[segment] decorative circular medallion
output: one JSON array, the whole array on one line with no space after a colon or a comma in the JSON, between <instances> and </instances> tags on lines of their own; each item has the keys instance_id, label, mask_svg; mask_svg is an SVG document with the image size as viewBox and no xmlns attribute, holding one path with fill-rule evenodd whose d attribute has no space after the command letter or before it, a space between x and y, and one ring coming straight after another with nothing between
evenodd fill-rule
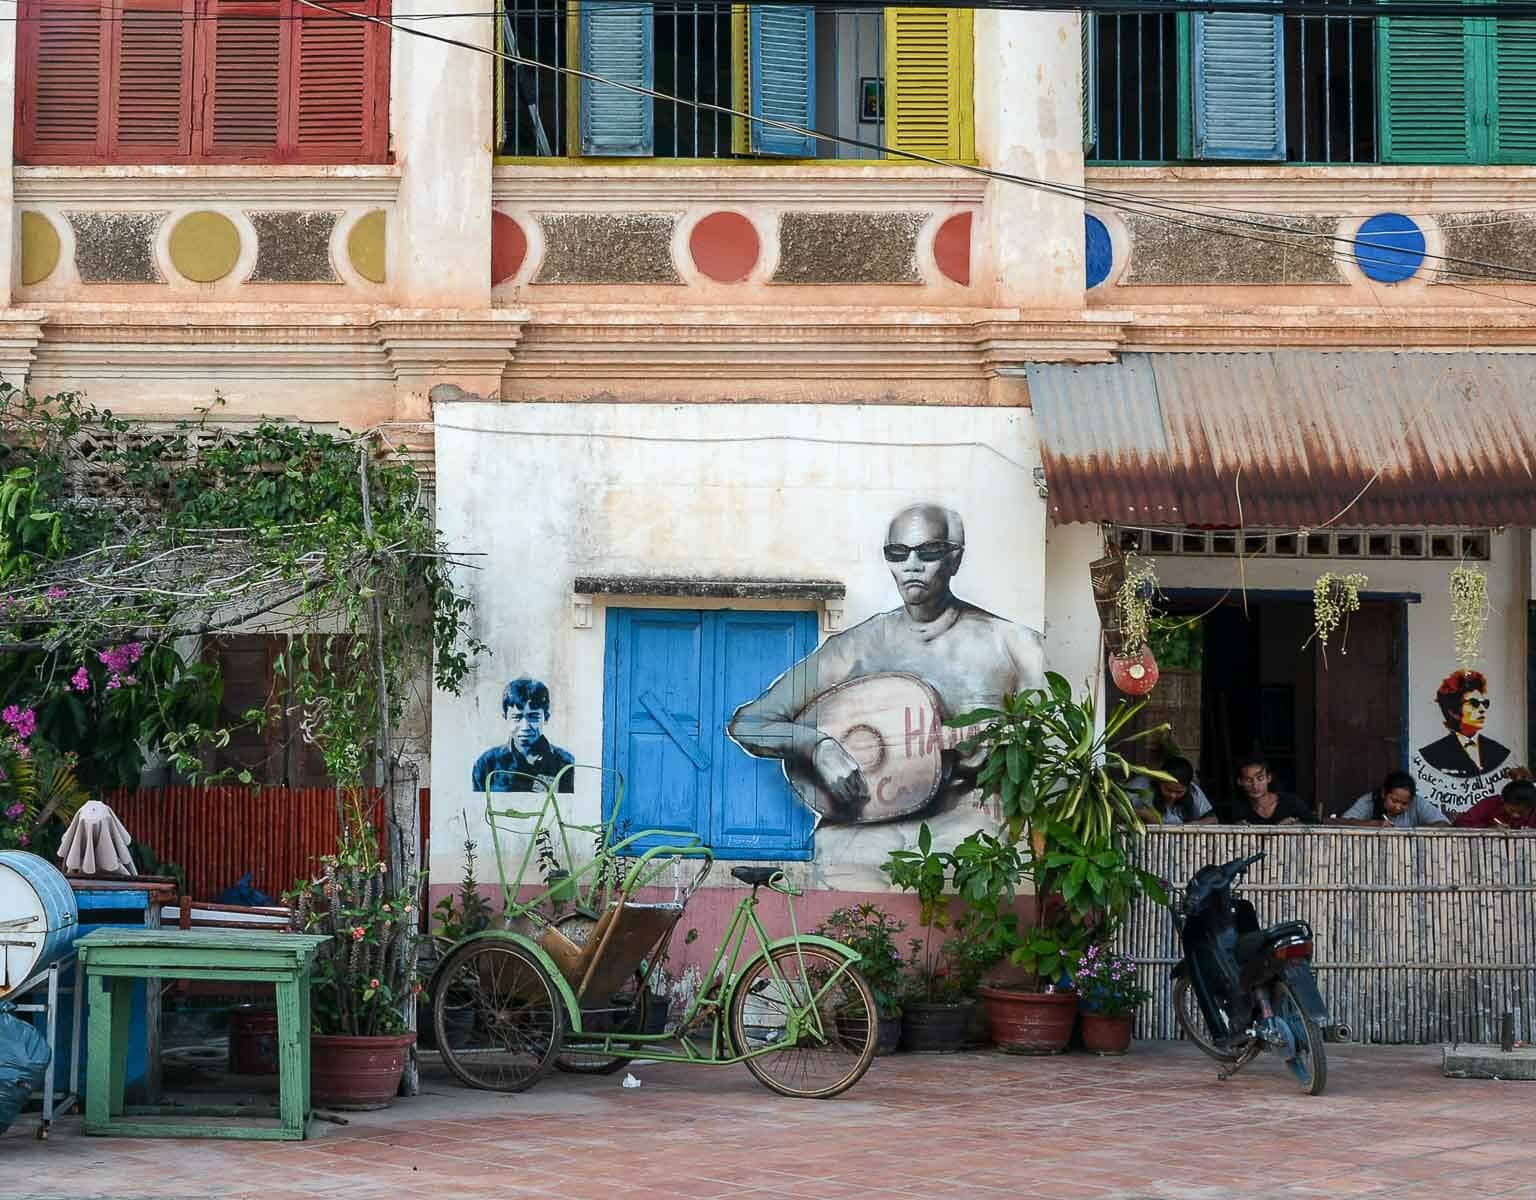
<instances>
[{"instance_id":1,"label":"decorative circular medallion","mask_svg":"<svg viewBox=\"0 0 1536 1200\"><path fill-rule=\"evenodd\" d=\"M492 211L492 248L491 257L492 285L496 286L514 277L523 265L527 255L528 243L525 232L517 221L504 213Z\"/></svg>"},{"instance_id":2,"label":"decorative circular medallion","mask_svg":"<svg viewBox=\"0 0 1536 1200\"><path fill-rule=\"evenodd\" d=\"M347 251L349 260L354 270L363 278L373 283L383 283L386 279L386 213L381 210L374 210L364 215L355 222L347 238Z\"/></svg>"},{"instance_id":3,"label":"decorative circular medallion","mask_svg":"<svg viewBox=\"0 0 1536 1200\"><path fill-rule=\"evenodd\" d=\"M1113 267L1113 247L1110 233L1103 221L1092 215L1085 215L1085 264L1086 286L1090 290L1107 281Z\"/></svg>"},{"instance_id":4,"label":"decorative circular medallion","mask_svg":"<svg viewBox=\"0 0 1536 1200\"><path fill-rule=\"evenodd\" d=\"M49 277L57 266L61 251L61 243L57 230L49 219L39 212L25 211L21 214L21 280L24 285L31 285L41 282Z\"/></svg>"},{"instance_id":5,"label":"decorative circular medallion","mask_svg":"<svg viewBox=\"0 0 1536 1200\"><path fill-rule=\"evenodd\" d=\"M1426 239L1418 224L1405 215L1388 212L1375 215L1363 222L1357 233L1353 249L1355 260L1361 271L1370 279L1385 283L1397 283L1412 277L1422 266L1426 253Z\"/></svg>"},{"instance_id":6,"label":"decorative circular medallion","mask_svg":"<svg viewBox=\"0 0 1536 1200\"><path fill-rule=\"evenodd\" d=\"M180 275L193 282L206 283L222 279L233 270L240 256L241 242L239 231L232 220L220 213L212 211L201 211L188 214L177 221L170 235L168 249L171 264Z\"/></svg>"},{"instance_id":7,"label":"decorative circular medallion","mask_svg":"<svg viewBox=\"0 0 1536 1200\"><path fill-rule=\"evenodd\" d=\"M760 238L753 223L742 214L733 212L716 212L703 217L693 228L689 237L689 250L695 264L701 273L715 282L734 283L745 280L757 264L761 250Z\"/></svg>"}]
</instances>

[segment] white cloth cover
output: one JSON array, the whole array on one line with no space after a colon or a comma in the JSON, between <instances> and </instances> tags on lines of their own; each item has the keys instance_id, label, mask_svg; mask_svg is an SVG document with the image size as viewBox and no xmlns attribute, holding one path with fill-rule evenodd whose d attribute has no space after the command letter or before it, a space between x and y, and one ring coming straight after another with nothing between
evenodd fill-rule
<instances>
[{"instance_id":1,"label":"white cloth cover","mask_svg":"<svg viewBox=\"0 0 1536 1200\"><path fill-rule=\"evenodd\" d=\"M129 850L131 838L127 829L108 806L98 801L90 801L81 807L64 834L59 855L67 871L92 875L101 874L133 875L137 872Z\"/></svg>"}]
</instances>

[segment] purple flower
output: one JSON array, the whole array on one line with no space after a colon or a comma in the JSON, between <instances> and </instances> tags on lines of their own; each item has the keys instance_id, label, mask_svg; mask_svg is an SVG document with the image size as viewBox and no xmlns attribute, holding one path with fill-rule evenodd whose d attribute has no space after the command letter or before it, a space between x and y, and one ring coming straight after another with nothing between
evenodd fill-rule
<instances>
[{"instance_id":1,"label":"purple flower","mask_svg":"<svg viewBox=\"0 0 1536 1200\"><path fill-rule=\"evenodd\" d=\"M120 688L122 684L122 679L118 674L113 673L108 680L105 686L107 690L116 690Z\"/></svg>"},{"instance_id":2,"label":"purple flower","mask_svg":"<svg viewBox=\"0 0 1536 1200\"><path fill-rule=\"evenodd\" d=\"M22 803L18 802L6 810L5 814L7 818L14 821L20 818L25 812L25 807Z\"/></svg>"},{"instance_id":3,"label":"purple flower","mask_svg":"<svg viewBox=\"0 0 1536 1200\"><path fill-rule=\"evenodd\" d=\"M16 737L23 741L32 735L36 728L36 715L34 710L21 708L17 705L10 705L0 712L0 717L14 732Z\"/></svg>"},{"instance_id":4,"label":"purple flower","mask_svg":"<svg viewBox=\"0 0 1536 1200\"><path fill-rule=\"evenodd\" d=\"M1090 946L1087 952L1087 956L1090 960L1096 958L1098 954L1098 947L1096 946Z\"/></svg>"},{"instance_id":5,"label":"purple flower","mask_svg":"<svg viewBox=\"0 0 1536 1200\"><path fill-rule=\"evenodd\" d=\"M89 674L86 667L82 665L73 674L70 681L70 686L74 691L83 693L89 690L91 683Z\"/></svg>"},{"instance_id":6,"label":"purple flower","mask_svg":"<svg viewBox=\"0 0 1536 1200\"><path fill-rule=\"evenodd\" d=\"M99 660L112 672L117 675L125 673L142 657L144 650L143 643L133 642L110 648L97 654Z\"/></svg>"},{"instance_id":7,"label":"purple flower","mask_svg":"<svg viewBox=\"0 0 1536 1200\"><path fill-rule=\"evenodd\" d=\"M69 594L67 590L61 587L55 585L50 587L46 593L47 598L52 601L57 601L65 599Z\"/></svg>"}]
</instances>

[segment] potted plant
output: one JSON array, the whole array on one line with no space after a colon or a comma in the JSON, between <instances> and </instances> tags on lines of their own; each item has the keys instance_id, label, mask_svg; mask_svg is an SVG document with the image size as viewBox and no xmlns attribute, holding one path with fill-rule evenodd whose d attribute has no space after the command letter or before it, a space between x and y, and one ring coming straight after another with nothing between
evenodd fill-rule
<instances>
[{"instance_id":1,"label":"potted plant","mask_svg":"<svg viewBox=\"0 0 1536 1200\"><path fill-rule=\"evenodd\" d=\"M883 867L894 886L917 894L923 938L912 938L902 996L901 1047L914 1052L954 1052L966 1045L975 1011L975 989L980 973L975 966L975 940L966 929L953 939L943 936L951 927L947 890L955 863L954 852L935 850L927 823L919 828L918 849L892 851Z\"/></svg>"},{"instance_id":2,"label":"potted plant","mask_svg":"<svg viewBox=\"0 0 1536 1200\"><path fill-rule=\"evenodd\" d=\"M420 877L408 871L398 890L389 891L375 833L365 816L358 792L349 797L347 824L336 853L322 857L320 878L300 884L288 898L302 930L331 938L312 979L311 1092L315 1105L346 1109L379 1109L391 1103L402 1077L407 1049L416 1039L402 1017L402 1001L408 992L421 990L416 978L417 899Z\"/></svg>"},{"instance_id":3,"label":"potted plant","mask_svg":"<svg viewBox=\"0 0 1536 1200\"><path fill-rule=\"evenodd\" d=\"M898 1048L901 1039L902 997L905 979L904 966L895 938L906 929L906 923L897 920L873 903L864 903L853 907L834 910L814 932L842 943L860 955L859 969L870 986L877 1004L879 1025L876 1054L891 1054Z\"/></svg>"},{"instance_id":4,"label":"potted plant","mask_svg":"<svg viewBox=\"0 0 1536 1200\"><path fill-rule=\"evenodd\" d=\"M1046 687L1005 697L1001 707L958 715L951 724L984 727L963 744L963 750L984 752L978 779L984 794L998 800L1003 820L1000 838L978 832L957 848L956 886L1001 961L982 990L996 1045L1023 1054L1064 1051L1075 1021L1077 998L1071 987L1071 969L1094 940L1107 941L1123 921L1133 900L1145 891L1167 901L1157 880L1136 867L1129 856L1130 841L1142 827L1126 784L1133 774L1161 775L1129 763L1115 748L1126 742L1161 734L1165 725L1124 737L1120 733L1142 705L1121 703L1100 728L1092 699L1075 700L1065 678L1048 672ZM1026 878L1034 885L1037 912L1032 926L1022 930L1014 904L1017 885Z\"/></svg>"},{"instance_id":5,"label":"potted plant","mask_svg":"<svg viewBox=\"0 0 1536 1200\"><path fill-rule=\"evenodd\" d=\"M1103 1055L1123 1055L1130 1046L1135 1011L1152 996L1139 982L1135 962L1095 943L1079 959L1073 973L1073 983L1080 997L1082 1038L1085 1049Z\"/></svg>"},{"instance_id":6,"label":"potted plant","mask_svg":"<svg viewBox=\"0 0 1536 1200\"><path fill-rule=\"evenodd\" d=\"M434 907L435 925L419 959L418 967L424 979L431 980L438 964L461 941L488 928L494 916L491 906L480 891L477 882L477 842L467 837L464 843L464 874L455 891L442 897ZM473 1010L466 1006L452 1006L444 1013L450 1045L458 1046L466 1043L472 1030ZM432 1045L436 1036L431 1022L427 1020L420 1031L423 1044ZM431 1011L429 982L424 1010Z\"/></svg>"}]
</instances>

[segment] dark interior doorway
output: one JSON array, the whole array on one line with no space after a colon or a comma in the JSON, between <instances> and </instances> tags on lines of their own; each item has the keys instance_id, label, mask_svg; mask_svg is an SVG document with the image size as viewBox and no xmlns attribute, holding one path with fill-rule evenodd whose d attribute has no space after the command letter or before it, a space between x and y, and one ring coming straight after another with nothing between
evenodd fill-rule
<instances>
[{"instance_id":1,"label":"dark interior doorway","mask_svg":"<svg viewBox=\"0 0 1536 1200\"><path fill-rule=\"evenodd\" d=\"M1240 596L1214 605L1211 600L1173 596L1164 608L1171 619L1200 617L1193 636L1162 665L1162 679L1135 724L1141 728L1164 723L1170 725L1169 747L1195 763L1202 786L1225 819L1234 800L1236 767L1247 757L1260 756L1270 764L1278 790L1295 792L1322 817L1337 813L1404 763L1403 698L1406 668L1403 653L1404 603L1397 600L1365 600L1325 655L1313 640L1312 603L1302 595L1263 596L1250 593L1245 607ZM1144 757L1153 761L1162 751L1150 746ZM1120 697L1110 683L1111 703Z\"/></svg>"}]
</instances>

